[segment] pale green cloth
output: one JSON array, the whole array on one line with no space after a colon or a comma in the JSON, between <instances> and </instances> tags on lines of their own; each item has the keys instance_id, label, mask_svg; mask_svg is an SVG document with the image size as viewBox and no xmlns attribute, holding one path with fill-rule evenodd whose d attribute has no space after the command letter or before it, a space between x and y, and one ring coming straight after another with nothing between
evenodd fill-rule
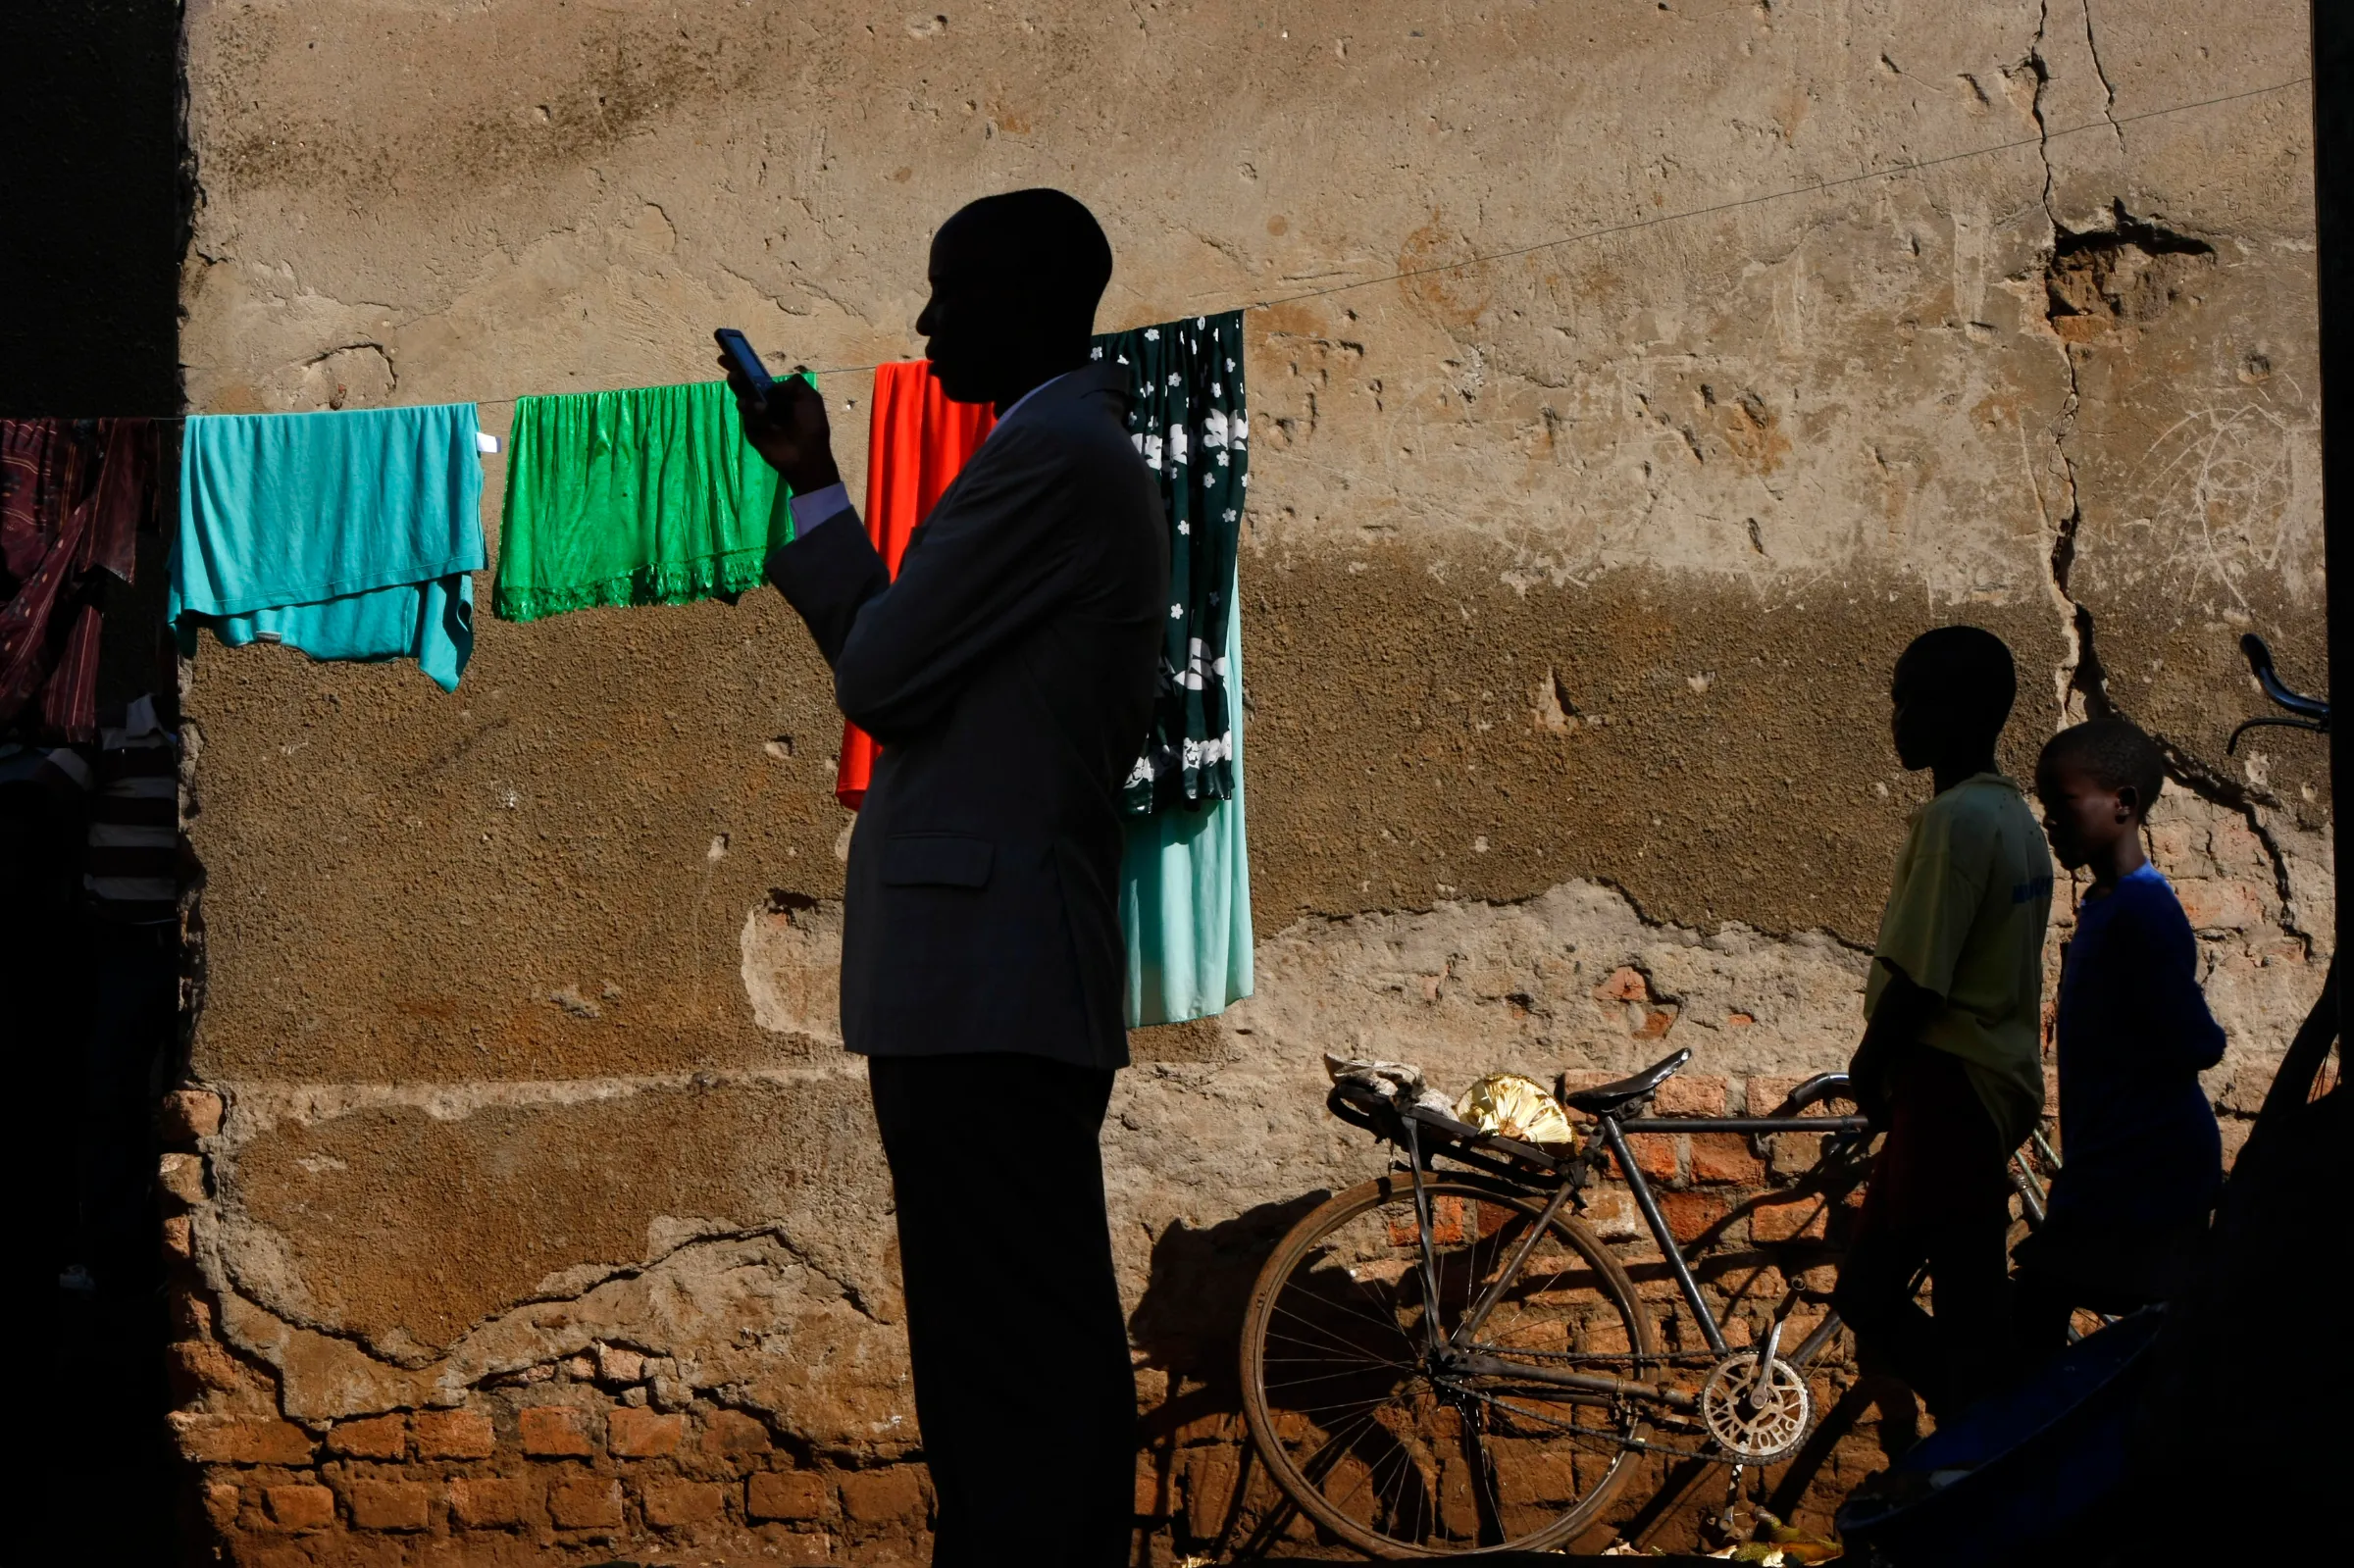
<instances>
[{"instance_id":1,"label":"pale green cloth","mask_svg":"<svg viewBox=\"0 0 2354 1568\"><path fill-rule=\"evenodd\" d=\"M1891 963L1917 985L1944 1000L1925 1026L1922 1042L1958 1056L2010 1149L2024 1139L2042 1111L2044 1085L2040 1045L2043 945L2053 887L2053 867L2043 833L2015 781L1992 772L1973 775L1915 811L1885 906L1866 993L1866 1018L1877 1008Z\"/></svg>"},{"instance_id":2,"label":"pale green cloth","mask_svg":"<svg viewBox=\"0 0 2354 1568\"><path fill-rule=\"evenodd\" d=\"M1127 1025L1132 1028L1213 1016L1254 989L1253 936L1245 815L1243 727L1238 710L1233 726L1232 797L1190 809L1180 805L1129 819L1121 875L1120 913L1126 946ZM1238 597L1230 590L1226 626L1226 667L1231 690L1242 691Z\"/></svg>"}]
</instances>

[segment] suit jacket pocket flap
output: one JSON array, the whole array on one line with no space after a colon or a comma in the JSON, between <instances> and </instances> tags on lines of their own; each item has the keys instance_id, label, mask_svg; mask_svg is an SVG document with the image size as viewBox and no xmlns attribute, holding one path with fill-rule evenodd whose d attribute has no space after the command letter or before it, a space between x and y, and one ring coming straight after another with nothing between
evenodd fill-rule
<instances>
[{"instance_id":1,"label":"suit jacket pocket flap","mask_svg":"<svg viewBox=\"0 0 2354 1568\"><path fill-rule=\"evenodd\" d=\"M981 887L988 884L994 857L994 844L986 839L947 835L896 835L885 841L881 881L888 885L940 885Z\"/></svg>"}]
</instances>

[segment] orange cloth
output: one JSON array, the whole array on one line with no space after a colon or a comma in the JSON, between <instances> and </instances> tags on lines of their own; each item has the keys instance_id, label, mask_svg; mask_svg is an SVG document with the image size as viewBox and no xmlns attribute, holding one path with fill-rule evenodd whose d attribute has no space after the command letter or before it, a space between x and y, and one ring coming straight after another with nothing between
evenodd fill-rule
<instances>
[{"instance_id":1,"label":"orange cloth","mask_svg":"<svg viewBox=\"0 0 2354 1568\"><path fill-rule=\"evenodd\" d=\"M895 577L910 536L992 430L997 419L992 405L952 402L944 396L925 360L886 364L877 369L872 404L865 524L872 541ZM836 788L839 801L854 811L861 805L879 747L866 733L845 722Z\"/></svg>"}]
</instances>

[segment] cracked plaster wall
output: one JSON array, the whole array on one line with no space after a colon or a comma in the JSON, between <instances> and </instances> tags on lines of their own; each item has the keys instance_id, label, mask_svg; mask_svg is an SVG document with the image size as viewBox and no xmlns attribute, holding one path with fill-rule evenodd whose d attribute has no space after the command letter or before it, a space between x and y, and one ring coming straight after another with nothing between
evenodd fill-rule
<instances>
[{"instance_id":1,"label":"cracked plaster wall","mask_svg":"<svg viewBox=\"0 0 2354 1568\"><path fill-rule=\"evenodd\" d=\"M1887 667L1922 626L1974 619L2020 653L2022 694L2005 755L2016 773L2062 721L2112 702L2159 731L2180 766L2153 842L2195 915L2232 1051L2212 1084L2226 1110L2250 1110L2328 956L2327 781L2321 745L2276 730L2228 759L2223 736L2259 703L2232 648L2245 628L2272 637L2289 681L2319 685L2322 655L2309 151L2303 87L2150 119L2148 111L2284 83L2305 71L2303 8L2275 0L2222 15L2182 0L1684 7L995 4L907 19L851 6L190 3L190 128L201 194L183 288L189 403L216 412L476 398L502 434L512 394L701 378L713 324L821 368L910 355L929 228L976 192L1051 181L1096 207L1120 257L1104 326L1236 306L1925 160L1930 168L1255 311L1248 318L1255 461L1242 565L1261 994L1220 1023L1141 1034L1107 1142L1124 1275L1146 1362L1172 1393L1225 1366L1219 1326L1152 1305L1188 1236L1374 1171L1377 1157L1320 1112L1321 1049L1419 1058L1446 1084L1490 1068L1625 1070L1682 1043L1715 1076L1797 1075L1844 1060L1879 891L1919 783L1897 772L1884 738ZM720 1398L812 1443L888 1456L908 1442L885 1182L831 1007L843 831L824 672L789 612L765 591L737 604L579 613L521 628L485 618L464 686L446 697L407 667L314 666L285 649L203 647L189 677L206 979L193 1074L230 1102L189 1237L222 1335L277 1389L210 1391L215 1415L257 1398L310 1424L474 1396L609 1341L667 1358L677 1397ZM867 378L821 376L859 485ZM1631 966L1643 994L1595 996Z\"/></svg>"}]
</instances>

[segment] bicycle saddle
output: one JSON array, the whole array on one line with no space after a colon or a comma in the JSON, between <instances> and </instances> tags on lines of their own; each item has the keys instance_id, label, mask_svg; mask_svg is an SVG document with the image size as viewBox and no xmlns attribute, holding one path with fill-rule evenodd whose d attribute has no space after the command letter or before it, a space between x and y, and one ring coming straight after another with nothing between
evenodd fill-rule
<instances>
[{"instance_id":1,"label":"bicycle saddle","mask_svg":"<svg viewBox=\"0 0 2354 1568\"><path fill-rule=\"evenodd\" d=\"M1590 1114L1613 1114L1656 1091L1659 1086L1681 1069L1690 1060L1691 1050L1685 1047L1633 1076L1598 1087L1572 1091L1562 1095L1566 1104Z\"/></svg>"}]
</instances>

